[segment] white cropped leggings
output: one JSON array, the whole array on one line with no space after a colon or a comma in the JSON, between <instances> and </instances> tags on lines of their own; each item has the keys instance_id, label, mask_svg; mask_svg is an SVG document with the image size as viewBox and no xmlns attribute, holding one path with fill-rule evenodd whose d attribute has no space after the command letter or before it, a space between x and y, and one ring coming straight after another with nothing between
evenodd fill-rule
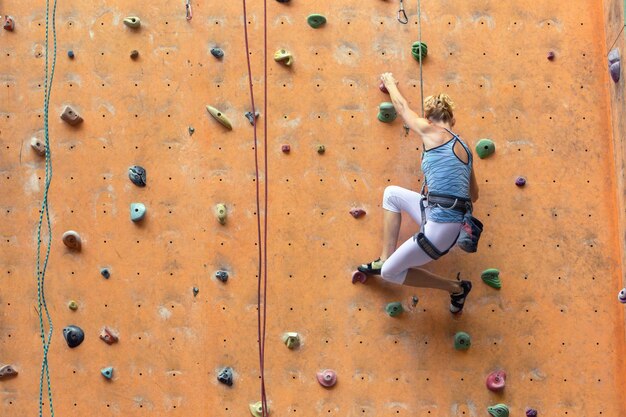
<instances>
[{"instance_id":1,"label":"white cropped leggings","mask_svg":"<svg viewBox=\"0 0 626 417\"><path fill-rule=\"evenodd\" d=\"M422 266L432 260L420 247L412 237L405 242L384 262L381 273L384 280L399 284L404 282L409 268ZM397 213L405 210L420 227L422 222L420 206L421 194L398 186L388 186L384 191L382 208ZM430 210L426 207L426 216L428 220L425 225L424 233L433 245L441 251L447 250L453 246L460 231L461 223L440 223L429 220Z\"/></svg>"}]
</instances>

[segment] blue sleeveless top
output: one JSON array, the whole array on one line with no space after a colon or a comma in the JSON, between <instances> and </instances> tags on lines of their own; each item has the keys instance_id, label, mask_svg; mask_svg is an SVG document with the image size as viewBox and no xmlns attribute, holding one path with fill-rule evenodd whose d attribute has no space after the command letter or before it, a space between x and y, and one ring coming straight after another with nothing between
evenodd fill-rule
<instances>
[{"instance_id":1,"label":"blue sleeveless top","mask_svg":"<svg viewBox=\"0 0 626 417\"><path fill-rule=\"evenodd\" d=\"M467 145L454 133L446 129L454 137L447 142L439 146L424 151L421 164L428 188L430 193L465 199L470 200L470 182L473 160L473 155ZM439 206L432 206L428 220L438 222L450 222L461 223L463 220L463 214L455 210L446 209ZM461 144L468 154L468 162L467 164L460 160L454 152L454 147L457 141Z\"/></svg>"}]
</instances>

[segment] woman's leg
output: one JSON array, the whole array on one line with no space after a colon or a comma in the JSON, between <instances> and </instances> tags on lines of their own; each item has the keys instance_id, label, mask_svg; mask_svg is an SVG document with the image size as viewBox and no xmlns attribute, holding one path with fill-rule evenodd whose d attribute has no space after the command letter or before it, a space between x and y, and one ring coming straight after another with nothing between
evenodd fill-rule
<instances>
[{"instance_id":1,"label":"woman's leg","mask_svg":"<svg viewBox=\"0 0 626 417\"><path fill-rule=\"evenodd\" d=\"M401 211L406 211L420 226L421 222L421 212L419 206L422 197L419 193L397 186L387 186L384 192L382 205L383 209L383 245L380 260L385 261L393 254L397 246L397 242L401 224Z\"/></svg>"}]
</instances>

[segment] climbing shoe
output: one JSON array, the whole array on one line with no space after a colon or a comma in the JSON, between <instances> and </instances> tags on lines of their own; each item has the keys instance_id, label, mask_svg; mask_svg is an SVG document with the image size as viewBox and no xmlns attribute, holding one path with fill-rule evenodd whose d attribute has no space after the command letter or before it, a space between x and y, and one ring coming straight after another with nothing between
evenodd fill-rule
<instances>
[{"instance_id":1,"label":"climbing shoe","mask_svg":"<svg viewBox=\"0 0 626 417\"><path fill-rule=\"evenodd\" d=\"M461 280L460 284L462 291L459 293L449 295L451 300L450 305L450 309L451 313L456 314L460 313L463 309L465 301L472 288L472 283L469 281ZM458 274L456 279L460 279Z\"/></svg>"},{"instance_id":2,"label":"climbing shoe","mask_svg":"<svg viewBox=\"0 0 626 417\"><path fill-rule=\"evenodd\" d=\"M380 275L382 266L383 266L384 261L381 261L380 258L379 258L367 264L363 264L357 268L359 271L368 275Z\"/></svg>"}]
</instances>

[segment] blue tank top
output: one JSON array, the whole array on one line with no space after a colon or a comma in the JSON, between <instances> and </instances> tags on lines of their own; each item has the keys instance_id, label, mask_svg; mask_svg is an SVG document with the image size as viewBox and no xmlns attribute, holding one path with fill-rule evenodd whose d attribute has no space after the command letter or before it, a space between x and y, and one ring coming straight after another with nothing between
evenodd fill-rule
<instances>
[{"instance_id":1,"label":"blue tank top","mask_svg":"<svg viewBox=\"0 0 626 417\"><path fill-rule=\"evenodd\" d=\"M421 164L428 188L430 193L466 199L470 200L470 181L472 169L473 157L471 151L465 143L454 133L446 129L454 137L447 142L439 146L424 151ZM428 220L438 222L457 222L459 223L463 221L463 214L455 210L446 209L438 206L432 206ZM468 154L468 162L467 164L460 160L454 152L454 147L457 141L461 144Z\"/></svg>"}]
</instances>

